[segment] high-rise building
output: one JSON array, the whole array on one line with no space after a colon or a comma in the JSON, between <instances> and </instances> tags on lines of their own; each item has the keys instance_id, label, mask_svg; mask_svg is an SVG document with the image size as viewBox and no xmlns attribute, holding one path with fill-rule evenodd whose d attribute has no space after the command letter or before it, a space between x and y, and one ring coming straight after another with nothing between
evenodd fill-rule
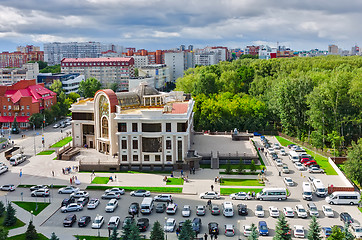
<instances>
[{"instance_id":1,"label":"high-rise building","mask_svg":"<svg viewBox=\"0 0 362 240\"><path fill-rule=\"evenodd\" d=\"M339 53L339 50L337 45L329 45L328 48L328 53L330 54L334 54L335 55Z\"/></svg>"},{"instance_id":2,"label":"high-rise building","mask_svg":"<svg viewBox=\"0 0 362 240\"><path fill-rule=\"evenodd\" d=\"M175 82L177 78L183 77L184 73L186 69L195 67L194 53L193 52L189 52L183 51L185 52L165 52L164 56L165 58L165 63L169 68L172 83L173 82Z\"/></svg>"}]
</instances>

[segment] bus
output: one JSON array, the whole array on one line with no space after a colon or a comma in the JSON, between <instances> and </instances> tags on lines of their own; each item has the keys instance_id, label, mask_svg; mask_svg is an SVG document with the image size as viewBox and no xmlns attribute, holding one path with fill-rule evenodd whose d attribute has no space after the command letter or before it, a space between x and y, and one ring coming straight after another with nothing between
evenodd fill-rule
<instances>
[{"instance_id":1,"label":"bus","mask_svg":"<svg viewBox=\"0 0 362 240\"><path fill-rule=\"evenodd\" d=\"M335 192L334 192L325 198L325 201L330 204L349 204L351 205L358 204L358 203L360 199L360 193L358 192L350 191L337 191Z\"/></svg>"},{"instance_id":2,"label":"bus","mask_svg":"<svg viewBox=\"0 0 362 240\"><path fill-rule=\"evenodd\" d=\"M259 200L286 200L287 198L287 190L284 188L264 188L261 192L257 193L256 198Z\"/></svg>"}]
</instances>

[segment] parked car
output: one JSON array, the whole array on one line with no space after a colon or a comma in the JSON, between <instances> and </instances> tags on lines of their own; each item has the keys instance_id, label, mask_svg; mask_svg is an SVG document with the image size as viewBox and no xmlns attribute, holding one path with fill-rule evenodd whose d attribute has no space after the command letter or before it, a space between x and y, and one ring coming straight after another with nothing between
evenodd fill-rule
<instances>
[{"instance_id":1,"label":"parked car","mask_svg":"<svg viewBox=\"0 0 362 240\"><path fill-rule=\"evenodd\" d=\"M88 210L89 209L95 209L100 203L99 199L95 198L91 198L87 205Z\"/></svg>"},{"instance_id":2,"label":"parked car","mask_svg":"<svg viewBox=\"0 0 362 240\"><path fill-rule=\"evenodd\" d=\"M83 216L79 219L78 223L78 226L81 227L86 227L91 221L91 217L89 216Z\"/></svg>"},{"instance_id":3,"label":"parked car","mask_svg":"<svg viewBox=\"0 0 362 240\"><path fill-rule=\"evenodd\" d=\"M59 194L71 194L75 192L78 192L79 190L79 188L77 187L72 186L68 186L66 187L60 188L58 191Z\"/></svg>"},{"instance_id":4,"label":"parked car","mask_svg":"<svg viewBox=\"0 0 362 240\"><path fill-rule=\"evenodd\" d=\"M104 223L104 217L100 215L97 215L93 221L92 226L92 228L96 229L100 229Z\"/></svg>"},{"instance_id":5,"label":"parked car","mask_svg":"<svg viewBox=\"0 0 362 240\"><path fill-rule=\"evenodd\" d=\"M61 206L61 207L66 206L72 203L76 203L75 202L76 199L72 197L68 198L66 198L62 201Z\"/></svg>"},{"instance_id":6,"label":"parked car","mask_svg":"<svg viewBox=\"0 0 362 240\"><path fill-rule=\"evenodd\" d=\"M105 208L105 211L108 212L114 212L114 211L118 206L118 201L115 199L111 199L107 204Z\"/></svg>"},{"instance_id":7,"label":"parked car","mask_svg":"<svg viewBox=\"0 0 362 240\"><path fill-rule=\"evenodd\" d=\"M6 184L8 185L2 185L0 188L0 190L5 191L15 191L15 185L11 184Z\"/></svg>"},{"instance_id":8,"label":"parked car","mask_svg":"<svg viewBox=\"0 0 362 240\"><path fill-rule=\"evenodd\" d=\"M197 207L196 205L196 215L200 216L204 216L206 213L206 207L202 205L198 205Z\"/></svg>"},{"instance_id":9,"label":"parked car","mask_svg":"<svg viewBox=\"0 0 362 240\"><path fill-rule=\"evenodd\" d=\"M331 227L322 227L322 232L325 238L327 238L331 235L332 231Z\"/></svg>"},{"instance_id":10,"label":"parked car","mask_svg":"<svg viewBox=\"0 0 362 240\"><path fill-rule=\"evenodd\" d=\"M89 197L89 193L85 191L76 191L78 192L74 192L69 196L72 196L76 198L85 197Z\"/></svg>"},{"instance_id":11,"label":"parked car","mask_svg":"<svg viewBox=\"0 0 362 240\"><path fill-rule=\"evenodd\" d=\"M2 174L8 171L8 167L5 165L1 165L0 168L0 174Z\"/></svg>"},{"instance_id":12,"label":"parked car","mask_svg":"<svg viewBox=\"0 0 362 240\"><path fill-rule=\"evenodd\" d=\"M299 238L304 238L305 236L305 231L303 226L299 225L294 225L294 237Z\"/></svg>"},{"instance_id":13,"label":"parked car","mask_svg":"<svg viewBox=\"0 0 362 240\"><path fill-rule=\"evenodd\" d=\"M308 167L312 165L316 165L318 163L314 160L310 160L310 161L304 163L305 166Z\"/></svg>"},{"instance_id":14,"label":"parked car","mask_svg":"<svg viewBox=\"0 0 362 240\"><path fill-rule=\"evenodd\" d=\"M64 206L61 208L61 212L65 212L64 213L68 212L79 211L83 210L83 206L80 204L76 203L72 203L66 206Z\"/></svg>"},{"instance_id":15,"label":"parked car","mask_svg":"<svg viewBox=\"0 0 362 240\"><path fill-rule=\"evenodd\" d=\"M168 218L165 223L164 230L166 232L173 232L175 229L176 224L176 220L173 218Z\"/></svg>"},{"instance_id":16,"label":"parked car","mask_svg":"<svg viewBox=\"0 0 362 240\"><path fill-rule=\"evenodd\" d=\"M126 192L125 191L124 189L116 188L113 188L105 190L105 193L108 193L112 192L117 194L122 195Z\"/></svg>"},{"instance_id":17,"label":"parked car","mask_svg":"<svg viewBox=\"0 0 362 240\"><path fill-rule=\"evenodd\" d=\"M258 225L259 235L264 236L268 236L269 234L267 223L264 221L259 221Z\"/></svg>"},{"instance_id":18,"label":"parked car","mask_svg":"<svg viewBox=\"0 0 362 240\"><path fill-rule=\"evenodd\" d=\"M283 210L284 215L287 217L294 217L295 213L294 215L294 210L290 207L284 207Z\"/></svg>"},{"instance_id":19,"label":"parked car","mask_svg":"<svg viewBox=\"0 0 362 240\"><path fill-rule=\"evenodd\" d=\"M141 197L146 197L150 196L150 191L145 190L141 189L133 191L129 194L132 196Z\"/></svg>"},{"instance_id":20,"label":"parked car","mask_svg":"<svg viewBox=\"0 0 362 240\"><path fill-rule=\"evenodd\" d=\"M359 224L355 223L351 223L349 227L350 228L350 232L353 234L356 239L361 239L362 237L362 228Z\"/></svg>"},{"instance_id":21,"label":"parked car","mask_svg":"<svg viewBox=\"0 0 362 240\"><path fill-rule=\"evenodd\" d=\"M294 144L291 144L287 146L290 150L293 146L297 146Z\"/></svg>"},{"instance_id":22,"label":"parked car","mask_svg":"<svg viewBox=\"0 0 362 240\"><path fill-rule=\"evenodd\" d=\"M61 126L57 123L53 125L53 128L59 128Z\"/></svg>"},{"instance_id":23,"label":"parked car","mask_svg":"<svg viewBox=\"0 0 362 240\"><path fill-rule=\"evenodd\" d=\"M162 203L157 203L156 208L156 213L163 213L164 212L166 208L166 204Z\"/></svg>"},{"instance_id":24,"label":"parked car","mask_svg":"<svg viewBox=\"0 0 362 240\"><path fill-rule=\"evenodd\" d=\"M30 187L30 191L33 191L41 189L46 189L50 188L46 185L37 185Z\"/></svg>"},{"instance_id":25,"label":"parked car","mask_svg":"<svg viewBox=\"0 0 362 240\"><path fill-rule=\"evenodd\" d=\"M112 216L109 221L108 224L108 229L113 230L115 228L117 229L120 223L120 217L118 216Z\"/></svg>"},{"instance_id":26,"label":"parked car","mask_svg":"<svg viewBox=\"0 0 362 240\"><path fill-rule=\"evenodd\" d=\"M278 167L282 167L283 165L283 163L281 159L279 158L277 158L276 160L275 158L276 164Z\"/></svg>"},{"instance_id":27,"label":"parked car","mask_svg":"<svg viewBox=\"0 0 362 240\"><path fill-rule=\"evenodd\" d=\"M177 204L171 203L167 206L166 211L166 213L169 214L175 214L177 210Z\"/></svg>"},{"instance_id":28,"label":"parked car","mask_svg":"<svg viewBox=\"0 0 362 240\"><path fill-rule=\"evenodd\" d=\"M182 210L182 216L185 217L190 217L191 213L191 209L190 205L184 205L183 209Z\"/></svg>"},{"instance_id":29,"label":"parked car","mask_svg":"<svg viewBox=\"0 0 362 240\"><path fill-rule=\"evenodd\" d=\"M167 202L172 202L172 198L171 194L162 194L158 195L154 197L154 201Z\"/></svg>"},{"instance_id":30,"label":"parked car","mask_svg":"<svg viewBox=\"0 0 362 240\"><path fill-rule=\"evenodd\" d=\"M247 206L246 204L238 204L237 207L239 216L240 215L248 215L248 211Z\"/></svg>"},{"instance_id":31,"label":"parked car","mask_svg":"<svg viewBox=\"0 0 362 240\"><path fill-rule=\"evenodd\" d=\"M88 202L88 198L82 198L84 197L80 198L77 200L77 203L83 205L81 206L85 206Z\"/></svg>"},{"instance_id":32,"label":"parked car","mask_svg":"<svg viewBox=\"0 0 362 240\"><path fill-rule=\"evenodd\" d=\"M226 224L225 227L225 236L232 237L236 234L235 233L234 226L231 224Z\"/></svg>"},{"instance_id":33,"label":"parked car","mask_svg":"<svg viewBox=\"0 0 362 240\"><path fill-rule=\"evenodd\" d=\"M295 210L297 214L298 217L301 218L307 218L307 213L305 209L302 205L296 205Z\"/></svg>"},{"instance_id":34,"label":"parked car","mask_svg":"<svg viewBox=\"0 0 362 240\"><path fill-rule=\"evenodd\" d=\"M212 234L214 235L218 235L219 233L218 223L214 222L210 222L209 224L208 222L208 230L210 235Z\"/></svg>"},{"instance_id":35,"label":"parked car","mask_svg":"<svg viewBox=\"0 0 362 240\"><path fill-rule=\"evenodd\" d=\"M37 189L39 190L32 191L31 194L32 197L47 197L51 194L50 193L49 189Z\"/></svg>"},{"instance_id":36,"label":"parked car","mask_svg":"<svg viewBox=\"0 0 362 240\"><path fill-rule=\"evenodd\" d=\"M249 195L245 192L240 192L236 193L230 194L230 198L234 200L247 200L251 199L251 196Z\"/></svg>"},{"instance_id":37,"label":"parked car","mask_svg":"<svg viewBox=\"0 0 362 240\"><path fill-rule=\"evenodd\" d=\"M274 148L270 147L268 148L267 149L268 153L270 154L275 153Z\"/></svg>"},{"instance_id":38,"label":"parked car","mask_svg":"<svg viewBox=\"0 0 362 240\"><path fill-rule=\"evenodd\" d=\"M319 216L319 212L316 205L313 203L308 203L307 206L308 211L310 216L320 217Z\"/></svg>"},{"instance_id":39,"label":"parked car","mask_svg":"<svg viewBox=\"0 0 362 240\"><path fill-rule=\"evenodd\" d=\"M192 223L192 227L193 231L197 232L195 233L200 233L201 229L202 223L200 218L197 217L193 219Z\"/></svg>"},{"instance_id":40,"label":"parked car","mask_svg":"<svg viewBox=\"0 0 362 240\"><path fill-rule=\"evenodd\" d=\"M265 213L264 212L263 206L261 205L256 205L255 214L257 217L264 217Z\"/></svg>"},{"instance_id":41,"label":"parked car","mask_svg":"<svg viewBox=\"0 0 362 240\"><path fill-rule=\"evenodd\" d=\"M277 217L275 218L279 217L279 212L278 208L274 206L270 206L269 209L269 213L271 217Z\"/></svg>"},{"instance_id":42,"label":"parked car","mask_svg":"<svg viewBox=\"0 0 362 240\"><path fill-rule=\"evenodd\" d=\"M128 222L132 223L135 222L135 220L133 216L126 216L123 222L123 228L127 225L127 221Z\"/></svg>"},{"instance_id":43,"label":"parked car","mask_svg":"<svg viewBox=\"0 0 362 240\"><path fill-rule=\"evenodd\" d=\"M297 169L297 170L301 171L305 171L306 169L304 165L299 162L295 162L294 165Z\"/></svg>"},{"instance_id":44,"label":"parked car","mask_svg":"<svg viewBox=\"0 0 362 240\"><path fill-rule=\"evenodd\" d=\"M147 218L139 218L137 221L137 225L141 233L142 232L147 231L147 229L149 225L149 219Z\"/></svg>"},{"instance_id":45,"label":"parked car","mask_svg":"<svg viewBox=\"0 0 362 240\"><path fill-rule=\"evenodd\" d=\"M100 197L103 199L120 199L121 197L122 196L118 193L112 192L107 192L109 193L105 193Z\"/></svg>"},{"instance_id":46,"label":"parked car","mask_svg":"<svg viewBox=\"0 0 362 240\"><path fill-rule=\"evenodd\" d=\"M351 217L349 213L345 212L341 212L343 213L340 213L340 220L344 222L344 224L349 224L354 223L354 221L352 217Z\"/></svg>"},{"instance_id":47,"label":"parked car","mask_svg":"<svg viewBox=\"0 0 362 240\"><path fill-rule=\"evenodd\" d=\"M77 220L76 216L75 214L71 214L67 216L63 221L63 226L66 227L72 227L73 225Z\"/></svg>"},{"instance_id":48,"label":"parked car","mask_svg":"<svg viewBox=\"0 0 362 240\"><path fill-rule=\"evenodd\" d=\"M333 209L329 206L327 205L323 205L322 208L322 210L325 216L328 217L332 217L332 218L334 217L334 213Z\"/></svg>"},{"instance_id":49,"label":"parked car","mask_svg":"<svg viewBox=\"0 0 362 240\"><path fill-rule=\"evenodd\" d=\"M319 167L313 166L312 166L308 168L308 172L311 173L324 173L324 170Z\"/></svg>"},{"instance_id":50,"label":"parked car","mask_svg":"<svg viewBox=\"0 0 362 240\"><path fill-rule=\"evenodd\" d=\"M216 192L214 191L209 192L201 193L200 196L201 199L220 199L220 195Z\"/></svg>"},{"instance_id":51,"label":"parked car","mask_svg":"<svg viewBox=\"0 0 362 240\"><path fill-rule=\"evenodd\" d=\"M221 213L219 205L213 204L211 206L211 214L214 215L220 215L220 211Z\"/></svg>"},{"instance_id":52,"label":"parked car","mask_svg":"<svg viewBox=\"0 0 362 240\"><path fill-rule=\"evenodd\" d=\"M288 177L284 177L284 181L287 186L294 186L295 184L293 180L291 179L293 178Z\"/></svg>"},{"instance_id":53,"label":"parked car","mask_svg":"<svg viewBox=\"0 0 362 240\"><path fill-rule=\"evenodd\" d=\"M139 203L135 202L134 202L130 204L128 211L128 213L132 215L132 213L138 215L140 210L140 208Z\"/></svg>"},{"instance_id":54,"label":"parked car","mask_svg":"<svg viewBox=\"0 0 362 240\"><path fill-rule=\"evenodd\" d=\"M287 154L285 150L283 148L282 150L281 148L280 153L282 156L286 156Z\"/></svg>"},{"instance_id":55,"label":"parked car","mask_svg":"<svg viewBox=\"0 0 362 240\"><path fill-rule=\"evenodd\" d=\"M251 235L252 229L251 230L251 225L243 225L243 235L247 237Z\"/></svg>"},{"instance_id":56,"label":"parked car","mask_svg":"<svg viewBox=\"0 0 362 240\"><path fill-rule=\"evenodd\" d=\"M281 148L279 144L280 143L274 143L274 147L273 148L277 150L280 150Z\"/></svg>"}]
</instances>

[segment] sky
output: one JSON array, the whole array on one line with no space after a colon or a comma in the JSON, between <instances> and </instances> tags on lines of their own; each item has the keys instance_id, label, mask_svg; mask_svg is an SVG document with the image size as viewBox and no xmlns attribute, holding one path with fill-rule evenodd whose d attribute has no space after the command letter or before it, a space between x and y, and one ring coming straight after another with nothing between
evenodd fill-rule
<instances>
[{"instance_id":1,"label":"sky","mask_svg":"<svg viewBox=\"0 0 362 240\"><path fill-rule=\"evenodd\" d=\"M262 44L276 47L278 43L294 50L327 49L329 44L335 44L344 49L350 50L353 45L358 44L362 36L361 22L362 18L362 0L222 0L46 0L0 0L0 51L15 51L17 46L31 44L39 46L43 49L43 43L53 42L94 41L151 50L177 48L182 44L187 46L192 44L196 48L202 48L206 46L225 46L231 48L243 48L247 45L258 45Z\"/></svg>"}]
</instances>

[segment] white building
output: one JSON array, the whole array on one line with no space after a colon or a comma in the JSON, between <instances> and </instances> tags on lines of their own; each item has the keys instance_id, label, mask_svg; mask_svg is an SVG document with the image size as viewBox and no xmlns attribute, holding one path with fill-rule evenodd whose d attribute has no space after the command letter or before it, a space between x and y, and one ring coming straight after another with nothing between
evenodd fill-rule
<instances>
[{"instance_id":1,"label":"white building","mask_svg":"<svg viewBox=\"0 0 362 240\"><path fill-rule=\"evenodd\" d=\"M134 67L137 68L145 67L145 66L149 65L149 61L148 56L143 56L135 55L131 57L134 59Z\"/></svg>"},{"instance_id":2,"label":"white building","mask_svg":"<svg viewBox=\"0 0 362 240\"><path fill-rule=\"evenodd\" d=\"M39 67L38 63L26 63L20 68L1 68L0 71L0 85L12 85L21 80L27 80L36 79L38 74L39 74Z\"/></svg>"},{"instance_id":3,"label":"white building","mask_svg":"<svg viewBox=\"0 0 362 240\"><path fill-rule=\"evenodd\" d=\"M167 83L171 81L171 79L169 71L169 67L165 64L152 64L154 65L150 65L144 66L139 68L138 71L139 76L144 77L153 77L154 79L154 85L150 85L157 89L162 89L166 84Z\"/></svg>"},{"instance_id":4,"label":"white building","mask_svg":"<svg viewBox=\"0 0 362 240\"><path fill-rule=\"evenodd\" d=\"M193 100L186 101L183 92L162 93L151 87L146 84L142 84L131 92L123 92L115 93L109 89L100 90L95 94L94 99L81 100L71 106L72 115L72 124L73 146L80 147L86 145L90 148L94 148L98 151L108 155L118 156L119 163L121 169L172 169L180 167L187 164L194 164L186 162L187 153L190 148L190 142L191 132L193 128L193 108L194 104Z\"/></svg>"},{"instance_id":5,"label":"white building","mask_svg":"<svg viewBox=\"0 0 362 240\"><path fill-rule=\"evenodd\" d=\"M259 49L259 59L265 59L267 60L272 58L271 55L272 53L276 54L277 53L277 49L276 48L272 48L268 46L261 46Z\"/></svg>"},{"instance_id":6,"label":"white building","mask_svg":"<svg viewBox=\"0 0 362 240\"><path fill-rule=\"evenodd\" d=\"M190 68L194 68L195 66L194 54L193 52L189 52L183 51L185 52L167 52L164 54L165 64L169 67L169 71L172 83L173 82L175 82L177 78L183 77L184 75L184 71Z\"/></svg>"},{"instance_id":7,"label":"white building","mask_svg":"<svg viewBox=\"0 0 362 240\"><path fill-rule=\"evenodd\" d=\"M218 57L216 53L214 52L206 52L202 53L202 52L200 53L196 53L195 56L195 65L201 65L203 66L214 65L218 63Z\"/></svg>"}]
</instances>

